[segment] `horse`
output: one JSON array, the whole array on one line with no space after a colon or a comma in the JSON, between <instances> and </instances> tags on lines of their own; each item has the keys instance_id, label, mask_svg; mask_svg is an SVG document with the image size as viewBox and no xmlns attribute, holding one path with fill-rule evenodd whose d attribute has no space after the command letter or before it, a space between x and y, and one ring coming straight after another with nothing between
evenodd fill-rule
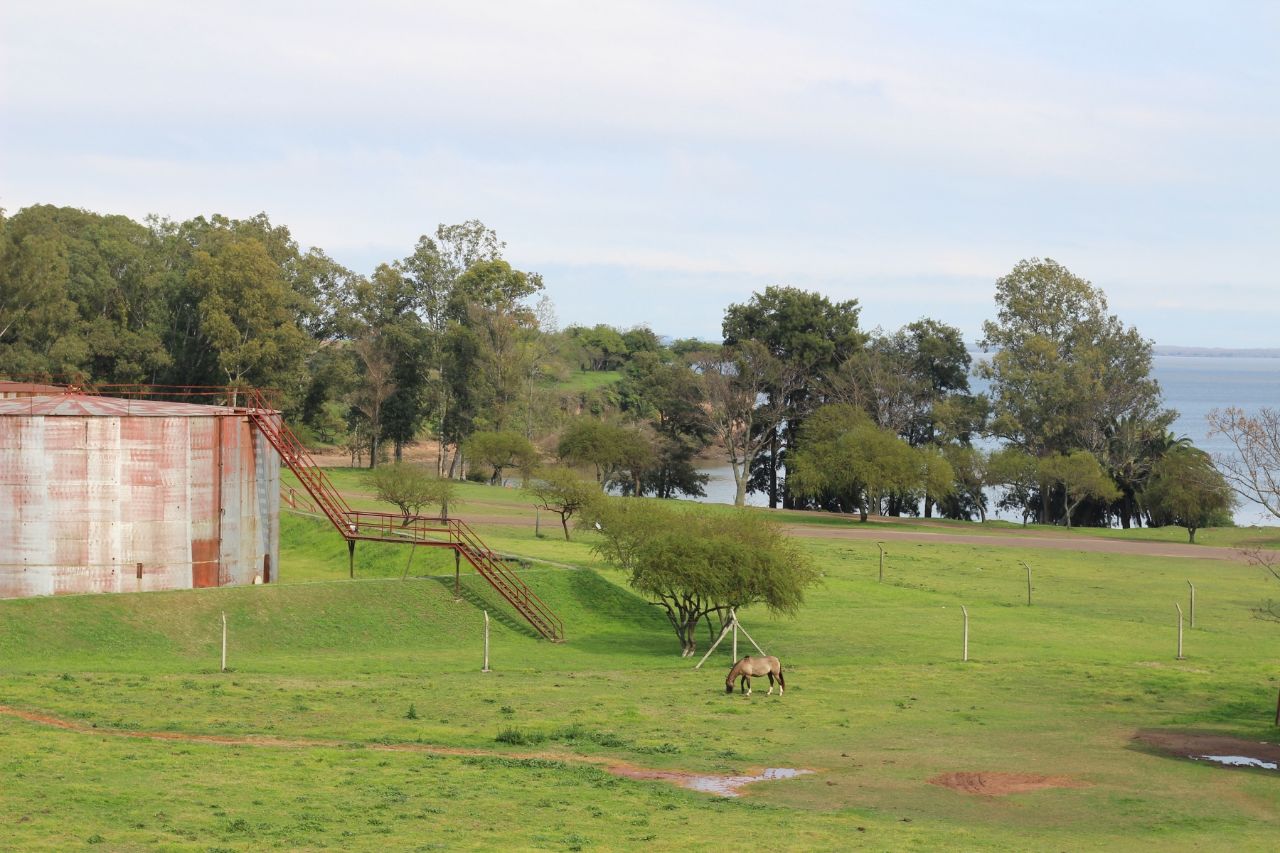
<instances>
[{"instance_id":1,"label":"horse","mask_svg":"<svg viewBox=\"0 0 1280 853\"><path fill-rule=\"evenodd\" d=\"M730 671L726 679L726 694L733 693L735 679L741 679L742 692L746 695L751 695L750 678L768 675L770 683L770 689L766 695L772 695L775 678L777 682L779 695L783 694L785 686L781 665L778 659L772 656L758 657L746 656L736 663Z\"/></svg>"}]
</instances>

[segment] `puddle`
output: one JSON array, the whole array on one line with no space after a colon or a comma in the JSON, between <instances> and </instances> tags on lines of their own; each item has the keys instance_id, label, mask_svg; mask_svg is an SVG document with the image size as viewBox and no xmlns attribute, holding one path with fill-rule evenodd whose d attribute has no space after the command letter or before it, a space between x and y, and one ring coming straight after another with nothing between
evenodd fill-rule
<instances>
[{"instance_id":1,"label":"puddle","mask_svg":"<svg viewBox=\"0 0 1280 853\"><path fill-rule=\"evenodd\" d=\"M629 765L615 764L608 768L610 772L628 778L634 779L667 781L692 790L724 797L740 797L740 788L746 785L764 781L787 779L814 773L814 770L787 768L768 768L756 775L701 775L679 771L641 769Z\"/></svg>"},{"instance_id":2,"label":"puddle","mask_svg":"<svg viewBox=\"0 0 1280 853\"><path fill-rule=\"evenodd\" d=\"M690 776L681 782L684 786L694 790L729 797L739 796L738 789L745 785L757 782L791 778L812 773L812 770L787 768L768 768L756 775L724 776Z\"/></svg>"},{"instance_id":3,"label":"puddle","mask_svg":"<svg viewBox=\"0 0 1280 853\"><path fill-rule=\"evenodd\" d=\"M1202 755L1194 759L1215 762L1224 766L1241 767L1253 767L1270 770L1278 769L1278 763L1240 755Z\"/></svg>"},{"instance_id":4,"label":"puddle","mask_svg":"<svg viewBox=\"0 0 1280 853\"><path fill-rule=\"evenodd\" d=\"M1234 768L1254 768L1274 771L1280 769L1280 745L1263 741L1251 741L1231 736L1205 732L1162 730L1145 730L1135 733L1134 740L1148 747L1154 747L1164 753L1197 761L1211 762L1221 767Z\"/></svg>"}]
</instances>

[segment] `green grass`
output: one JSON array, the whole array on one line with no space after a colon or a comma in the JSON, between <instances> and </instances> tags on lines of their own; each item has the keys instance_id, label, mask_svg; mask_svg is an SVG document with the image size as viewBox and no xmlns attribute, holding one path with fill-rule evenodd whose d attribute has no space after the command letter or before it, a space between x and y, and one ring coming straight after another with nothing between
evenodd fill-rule
<instances>
[{"instance_id":1,"label":"green grass","mask_svg":"<svg viewBox=\"0 0 1280 853\"><path fill-rule=\"evenodd\" d=\"M493 548L525 558L524 577L567 623L566 644L541 642L475 574L462 574L462 601L454 601L452 555L420 549L405 581L406 547L360 543L352 582L348 581L346 544L324 522L287 513L282 519L281 583L261 587L0 601L0 704L52 715L88 730L71 732L0 714L0 800L5 806L4 846L16 849L523 849L702 849L752 841L795 850L1271 849L1280 823L1280 776L1262 771L1226 770L1151 754L1130 745L1135 729L1196 728L1272 741L1280 626L1255 620L1250 609L1274 591L1257 570L1237 563L896 542L880 584L873 542L804 539L825 575L796 620L748 609L742 623L787 667L786 697L724 695L725 648L700 671L675 655L676 641L660 612L627 589L619 572L599 566L585 533L566 543L550 525L541 538L514 520L527 509L513 490L466 487L480 514L514 518L479 530ZM693 793L663 782L624 780L580 759L709 773L802 766L819 772L786 782L761 783L739 801ZM926 782L951 770L1067 775L1088 785L995 798L967 796ZM1174 661L1174 602L1185 602L1187 579L1197 586L1197 627L1186 630L1186 661ZM113 737L155 731L227 738L277 738L274 746ZM491 673L480 673L483 609L492 617ZM960 663L961 604L971 616L970 663ZM229 673L218 672L222 613L229 623ZM1025 606L1024 558L1035 565L1035 605ZM472 755L428 754L426 745L474 751ZM339 474L340 485L359 490L356 474Z\"/></svg>"},{"instance_id":2,"label":"green grass","mask_svg":"<svg viewBox=\"0 0 1280 853\"><path fill-rule=\"evenodd\" d=\"M619 371L593 371L575 370L565 380L545 383L545 387L561 392L578 393L591 391L617 383L622 379L623 374Z\"/></svg>"}]
</instances>

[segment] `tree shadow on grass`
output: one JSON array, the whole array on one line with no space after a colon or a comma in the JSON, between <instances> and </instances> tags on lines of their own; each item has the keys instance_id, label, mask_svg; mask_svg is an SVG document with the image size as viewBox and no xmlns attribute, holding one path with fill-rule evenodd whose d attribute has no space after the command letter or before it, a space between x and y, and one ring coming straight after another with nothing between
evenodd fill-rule
<instances>
[{"instance_id":1,"label":"tree shadow on grass","mask_svg":"<svg viewBox=\"0 0 1280 853\"><path fill-rule=\"evenodd\" d=\"M542 635L538 632L514 610L512 606L485 581L477 576L471 576L464 579L460 586L460 597L479 610L488 612L491 620L497 622L513 632L532 639L542 639ZM430 576L426 579L434 580L443 586L452 597L454 591L454 581L452 577Z\"/></svg>"}]
</instances>

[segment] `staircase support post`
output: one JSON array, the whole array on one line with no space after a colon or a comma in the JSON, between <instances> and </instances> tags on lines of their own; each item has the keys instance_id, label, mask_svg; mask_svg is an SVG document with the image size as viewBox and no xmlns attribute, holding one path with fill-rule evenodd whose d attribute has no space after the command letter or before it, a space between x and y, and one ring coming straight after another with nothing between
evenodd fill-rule
<instances>
[{"instance_id":1,"label":"staircase support post","mask_svg":"<svg viewBox=\"0 0 1280 853\"><path fill-rule=\"evenodd\" d=\"M347 541L349 552L349 577L353 579L354 577L354 556L356 545L356 541L353 539Z\"/></svg>"},{"instance_id":2,"label":"staircase support post","mask_svg":"<svg viewBox=\"0 0 1280 853\"><path fill-rule=\"evenodd\" d=\"M460 586L460 552L456 548L454 552L455 560L455 601L461 601Z\"/></svg>"}]
</instances>

